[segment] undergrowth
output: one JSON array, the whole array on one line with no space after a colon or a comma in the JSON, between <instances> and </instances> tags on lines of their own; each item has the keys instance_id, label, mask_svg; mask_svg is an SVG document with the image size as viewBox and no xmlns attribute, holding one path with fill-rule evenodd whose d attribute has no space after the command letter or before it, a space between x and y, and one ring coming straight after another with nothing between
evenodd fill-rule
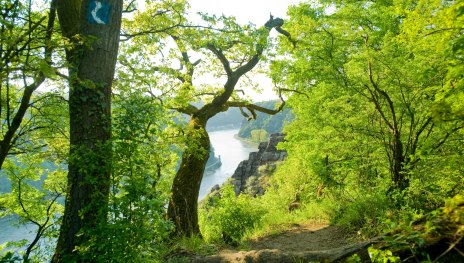
<instances>
[{"instance_id":1,"label":"undergrowth","mask_svg":"<svg viewBox=\"0 0 464 263\"><path fill-rule=\"evenodd\" d=\"M411 201L414 195L415 187L405 191L387 192L385 187L377 191L342 192L337 189L326 190L323 196L317 197L309 193L299 195L304 197L295 200L299 192L312 189L301 187L304 183L289 185L290 181L271 179L271 184L263 196L253 197L244 193L236 196L231 185L226 185L214 196L207 198L200 208L200 227L204 240L183 241L185 247L197 254L211 254L227 245L247 249L249 241L265 236L279 234L296 225L315 224L327 224L340 226L352 235L354 239L368 239L389 233L401 226L403 230L401 235L394 236L413 250L420 247L423 237L413 231L407 231L414 222L435 210L425 209L426 205L419 204L420 200ZM387 250L383 251L371 249L380 258L385 258L392 253ZM291 209L289 205L293 202L298 202L297 209ZM415 253L420 253L418 248Z\"/></svg>"},{"instance_id":2,"label":"undergrowth","mask_svg":"<svg viewBox=\"0 0 464 263\"><path fill-rule=\"evenodd\" d=\"M201 233L207 242L223 243L237 245L242 241L243 237L253 230L253 229L262 225L262 220L267 211L257 202L254 202L253 197L246 195L240 195L236 197L232 186L227 184L221 191L220 196L215 196L210 198L200 211L199 217Z\"/></svg>"}]
</instances>

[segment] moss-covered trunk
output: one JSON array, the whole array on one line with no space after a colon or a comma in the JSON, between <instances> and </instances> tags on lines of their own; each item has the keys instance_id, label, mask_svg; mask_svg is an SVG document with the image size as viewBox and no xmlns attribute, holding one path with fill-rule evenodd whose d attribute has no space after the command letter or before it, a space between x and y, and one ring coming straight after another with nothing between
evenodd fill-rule
<instances>
[{"instance_id":1,"label":"moss-covered trunk","mask_svg":"<svg viewBox=\"0 0 464 263\"><path fill-rule=\"evenodd\" d=\"M168 210L168 216L175 224L177 234L189 236L200 234L198 222L198 199L201 182L207 161L209 157L210 147L210 140L206 130L206 122L194 117L193 116L188 125L186 136L186 148L183 153L181 163L178 171L174 179Z\"/></svg>"}]
</instances>

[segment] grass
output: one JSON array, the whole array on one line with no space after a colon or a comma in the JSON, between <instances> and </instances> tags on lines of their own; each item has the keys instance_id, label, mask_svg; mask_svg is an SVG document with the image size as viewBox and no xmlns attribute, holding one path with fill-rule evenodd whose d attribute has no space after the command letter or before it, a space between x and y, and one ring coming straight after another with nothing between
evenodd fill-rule
<instances>
[{"instance_id":1,"label":"grass","mask_svg":"<svg viewBox=\"0 0 464 263\"><path fill-rule=\"evenodd\" d=\"M195 253L193 254L204 255L210 255L216 253L219 249L217 245L215 244L210 244L204 241L205 240L198 236L193 236L189 237L182 237L174 241L173 251L177 251L190 254Z\"/></svg>"},{"instance_id":2,"label":"grass","mask_svg":"<svg viewBox=\"0 0 464 263\"><path fill-rule=\"evenodd\" d=\"M280 234L295 225L320 224L325 224L329 222L329 214L321 204L315 204L311 206L305 206L292 212L283 211L276 211L270 212L263 218L263 222L262 226L247 234L244 238L245 242L248 240L253 240L261 237Z\"/></svg>"}]
</instances>

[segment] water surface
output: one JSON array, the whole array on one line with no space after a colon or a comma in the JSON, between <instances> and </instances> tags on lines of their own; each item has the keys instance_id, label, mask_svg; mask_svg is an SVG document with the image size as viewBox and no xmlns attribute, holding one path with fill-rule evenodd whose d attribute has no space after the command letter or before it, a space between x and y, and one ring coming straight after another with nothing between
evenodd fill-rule
<instances>
[{"instance_id":1,"label":"water surface","mask_svg":"<svg viewBox=\"0 0 464 263\"><path fill-rule=\"evenodd\" d=\"M203 199L213 186L217 184L221 185L223 183L229 178L230 178L241 161L248 159L249 153L257 150L257 146L253 144L247 143L237 139L235 137L239 130L237 129L230 130L225 130L209 132L210 140L215 150L215 154L221 156L222 166L213 172L208 172L204 174L199 193L199 200Z\"/></svg>"},{"instance_id":2,"label":"water surface","mask_svg":"<svg viewBox=\"0 0 464 263\"><path fill-rule=\"evenodd\" d=\"M249 153L253 151L257 151L256 145L250 144L239 140L234 137L238 132L238 129L232 129L230 130L222 130L209 132L211 142L215 150L215 154L221 156L222 165L220 168L212 172L205 173L201 185L199 196L199 200L203 199L213 186L217 184L221 185L223 183L230 177L231 177L238 165L243 160L248 159ZM9 216L5 218L0 218L0 244L9 241L18 241L22 239L32 240L36 226L30 224L19 227L13 226L11 223L17 222L18 218L15 216ZM3 186L6 186L6 178L2 178L3 181L0 180Z\"/></svg>"}]
</instances>

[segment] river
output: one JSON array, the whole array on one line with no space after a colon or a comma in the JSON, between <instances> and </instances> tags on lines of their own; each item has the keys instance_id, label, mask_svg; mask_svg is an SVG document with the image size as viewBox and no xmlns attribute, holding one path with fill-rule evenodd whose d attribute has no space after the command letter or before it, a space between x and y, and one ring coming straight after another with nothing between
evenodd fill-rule
<instances>
[{"instance_id":1,"label":"river","mask_svg":"<svg viewBox=\"0 0 464 263\"><path fill-rule=\"evenodd\" d=\"M203 199L214 185L223 183L230 177L231 177L238 165L243 160L248 159L249 153L257 150L257 146L238 140L233 136L238 133L238 129L233 129L231 130L221 130L209 132L210 139L215 151L216 156L220 155L222 162L222 166L218 169L212 172L205 173L200 187L199 200ZM11 225L11 221L18 219L14 217L9 217L7 218L0 218L0 244L1 244L7 241L18 241L25 238L31 240L34 234L29 231L35 230L35 227L31 225L19 227L19 228Z\"/></svg>"},{"instance_id":2,"label":"river","mask_svg":"<svg viewBox=\"0 0 464 263\"><path fill-rule=\"evenodd\" d=\"M203 199L213 186L217 184L221 185L223 183L229 178L231 177L240 162L247 159L250 152L257 151L257 146L252 144L241 141L233 137L238 133L239 129L234 129L232 130L224 130L209 132L210 140L215 151L215 155L221 157L222 165L221 167L213 172L208 172L204 174L199 193L199 200Z\"/></svg>"}]
</instances>

